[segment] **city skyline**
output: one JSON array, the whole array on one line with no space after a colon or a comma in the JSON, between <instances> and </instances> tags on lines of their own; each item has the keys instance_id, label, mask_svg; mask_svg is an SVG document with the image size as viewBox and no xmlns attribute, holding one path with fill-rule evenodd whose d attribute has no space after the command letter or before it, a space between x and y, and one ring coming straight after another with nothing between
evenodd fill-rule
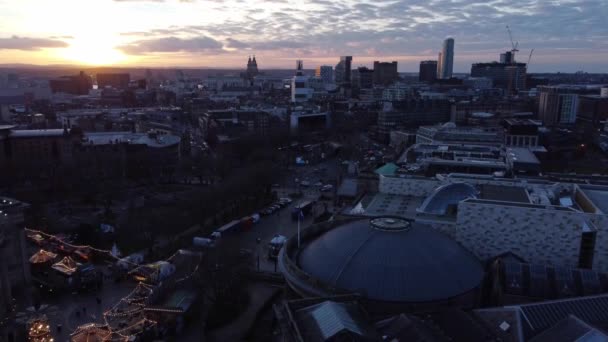
<instances>
[{"instance_id":1,"label":"city skyline","mask_svg":"<svg viewBox=\"0 0 608 342\"><path fill-rule=\"evenodd\" d=\"M472 63L496 61L500 53L511 49L505 26L510 25L520 49L517 61L526 62L531 48L535 50L530 72L572 72L581 70L589 72L606 72L605 56L608 52L608 31L601 20L608 10L608 5L600 0L577 0L542 2L529 0L480 2L472 1L447 2L443 1L418 2L406 1L355 1L343 4L319 0L300 2L289 0L260 1L146 0L100 0L92 1L60 0L52 3L34 0L12 1L0 0L0 64L19 63L41 65L55 65L173 67L207 67L228 68L243 67L249 55L256 54L260 69L292 68L296 59L305 59L308 68L313 69L320 65L335 65L340 55L353 55L353 68L362 65L371 66L374 60L398 61L400 72L417 71L420 60L436 60L442 40L452 36L457 42L454 54L454 73L469 72Z\"/></svg>"}]
</instances>

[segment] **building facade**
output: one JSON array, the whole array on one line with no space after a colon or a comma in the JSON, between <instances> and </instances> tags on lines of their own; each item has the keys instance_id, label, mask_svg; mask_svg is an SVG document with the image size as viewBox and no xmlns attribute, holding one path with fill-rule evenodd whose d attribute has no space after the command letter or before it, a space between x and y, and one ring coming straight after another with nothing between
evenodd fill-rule
<instances>
[{"instance_id":1,"label":"building facade","mask_svg":"<svg viewBox=\"0 0 608 342\"><path fill-rule=\"evenodd\" d=\"M55 79L49 80L49 85L53 93L65 93L75 95L87 95L92 88L92 81L91 77L85 74L81 71L78 75L74 76L66 76Z\"/></svg>"},{"instance_id":2,"label":"building facade","mask_svg":"<svg viewBox=\"0 0 608 342\"><path fill-rule=\"evenodd\" d=\"M472 65L471 72L471 77L482 77L491 79L495 87L504 89L510 92L513 92L526 89L526 78L527 68L525 63L502 63L495 62L491 63L477 63Z\"/></svg>"},{"instance_id":3,"label":"building facade","mask_svg":"<svg viewBox=\"0 0 608 342\"><path fill-rule=\"evenodd\" d=\"M539 113L539 119L547 126L565 125L574 124L577 120L577 115L579 108L579 96L587 94L597 94L597 89L581 86L560 85L556 86L541 86L538 88L540 93L538 113ZM588 112L591 107L587 104L593 99L585 99L585 117L589 117Z\"/></svg>"},{"instance_id":4,"label":"building facade","mask_svg":"<svg viewBox=\"0 0 608 342\"><path fill-rule=\"evenodd\" d=\"M291 85L291 102L305 102L311 99L313 94L313 89L309 87L309 77L303 74L303 62L298 59L297 64L296 75L292 78Z\"/></svg>"},{"instance_id":5,"label":"building facade","mask_svg":"<svg viewBox=\"0 0 608 342\"><path fill-rule=\"evenodd\" d=\"M387 85L393 83L398 80L398 65L397 61L388 62L384 62L374 61L373 72L373 83L380 85Z\"/></svg>"},{"instance_id":6,"label":"building facade","mask_svg":"<svg viewBox=\"0 0 608 342\"><path fill-rule=\"evenodd\" d=\"M352 56L340 56L340 62L336 65L335 70L335 80L336 84L346 86L350 86L351 84Z\"/></svg>"},{"instance_id":7,"label":"building facade","mask_svg":"<svg viewBox=\"0 0 608 342\"><path fill-rule=\"evenodd\" d=\"M13 327L7 325L5 320L8 316L14 303L14 298L24 295L28 288L31 278L25 240L24 221L24 212L29 205L13 199L4 197L0 197L0 257L2 261L0 264L0 340L5 341L15 341L16 334Z\"/></svg>"},{"instance_id":8,"label":"building facade","mask_svg":"<svg viewBox=\"0 0 608 342\"><path fill-rule=\"evenodd\" d=\"M126 89L129 87L130 79L130 74L126 73L98 73L96 76L98 88L112 87L118 89Z\"/></svg>"},{"instance_id":9,"label":"building facade","mask_svg":"<svg viewBox=\"0 0 608 342\"><path fill-rule=\"evenodd\" d=\"M448 38L444 40L439 62L440 66L438 70L438 78L445 79L449 79L452 77L453 73L454 51L454 47L455 43L453 38Z\"/></svg>"},{"instance_id":10,"label":"building facade","mask_svg":"<svg viewBox=\"0 0 608 342\"><path fill-rule=\"evenodd\" d=\"M422 61L420 62L419 71L419 81L424 82L430 82L428 83L435 81L436 78L437 80L437 71L438 61L429 60L427 61Z\"/></svg>"},{"instance_id":11,"label":"building facade","mask_svg":"<svg viewBox=\"0 0 608 342\"><path fill-rule=\"evenodd\" d=\"M353 88L364 89L369 89L373 88L376 71L370 69L366 67L360 67L354 70L353 69L352 78Z\"/></svg>"},{"instance_id":12,"label":"building facade","mask_svg":"<svg viewBox=\"0 0 608 342\"><path fill-rule=\"evenodd\" d=\"M320 78L322 79L324 84L328 84L333 83L333 68L332 66L322 65L323 66L318 66L315 71L315 76Z\"/></svg>"}]
</instances>

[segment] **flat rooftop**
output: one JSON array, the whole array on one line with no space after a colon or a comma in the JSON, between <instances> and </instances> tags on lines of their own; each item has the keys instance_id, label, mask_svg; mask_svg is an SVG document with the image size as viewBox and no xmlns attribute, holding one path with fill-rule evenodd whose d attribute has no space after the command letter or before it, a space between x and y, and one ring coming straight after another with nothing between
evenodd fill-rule
<instances>
[{"instance_id":1,"label":"flat rooftop","mask_svg":"<svg viewBox=\"0 0 608 342\"><path fill-rule=\"evenodd\" d=\"M144 144L150 147L162 147L171 146L179 143L182 138L172 135L159 135L155 137L151 137L147 134L143 133L119 132L96 132L94 133L85 133L84 138L85 142L92 145L104 145L116 143L140 144Z\"/></svg>"},{"instance_id":2,"label":"flat rooftop","mask_svg":"<svg viewBox=\"0 0 608 342\"><path fill-rule=\"evenodd\" d=\"M380 193L370 194L363 197L360 202L350 209L343 213L349 215L374 216L386 216L411 217L416 217L416 210L421 204L424 199L423 197L396 195Z\"/></svg>"},{"instance_id":3,"label":"flat rooftop","mask_svg":"<svg viewBox=\"0 0 608 342\"><path fill-rule=\"evenodd\" d=\"M527 148L512 148L507 148L507 156L511 161L516 162L528 164L540 164L540 162L536 156Z\"/></svg>"},{"instance_id":4,"label":"flat rooftop","mask_svg":"<svg viewBox=\"0 0 608 342\"><path fill-rule=\"evenodd\" d=\"M608 214L608 187L598 186L579 185L580 189L595 206L605 214Z\"/></svg>"},{"instance_id":5,"label":"flat rooftop","mask_svg":"<svg viewBox=\"0 0 608 342\"><path fill-rule=\"evenodd\" d=\"M497 201L513 202L522 203L531 203L527 192L525 188L509 186L503 186L487 184L483 184L479 186L480 194L481 199Z\"/></svg>"},{"instance_id":6,"label":"flat rooftop","mask_svg":"<svg viewBox=\"0 0 608 342\"><path fill-rule=\"evenodd\" d=\"M64 129L37 129L35 130L11 130L9 137L13 138L26 138L41 137L62 136L64 133Z\"/></svg>"}]
</instances>

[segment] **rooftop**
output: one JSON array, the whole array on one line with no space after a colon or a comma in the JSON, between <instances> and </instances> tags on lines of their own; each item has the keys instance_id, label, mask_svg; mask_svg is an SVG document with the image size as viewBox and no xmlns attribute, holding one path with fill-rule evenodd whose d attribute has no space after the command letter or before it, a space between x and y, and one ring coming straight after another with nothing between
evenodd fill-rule
<instances>
[{"instance_id":1,"label":"rooftop","mask_svg":"<svg viewBox=\"0 0 608 342\"><path fill-rule=\"evenodd\" d=\"M12 130L10 133L10 137L19 138L45 137L62 136L64 133L64 129L37 129L35 130Z\"/></svg>"},{"instance_id":2,"label":"rooftop","mask_svg":"<svg viewBox=\"0 0 608 342\"><path fill-rule=\"evenodd\" d=\"M608 187L601 186L583 185L579 185L579 189L581 190L597 209L598 209L604 214L608 214Z\"/></svg>"},{"instance_id":3,"label":"rooftop","mask_svg":"<svg viewBox=\"0 0 608 342\"><path fill-rule=\"evenodd\" d=\"M120 143L136 144L141 144L156 148L170 146L178 144L182 138L172 135L157 135L155 136L144 133L118 132L96 132L92 133L85 133L83 138L85 143L92 145L104 145Z\"/></svg>"},{"instance_id":4,"label":"rooftop","mask_svg":"<svg viewBox=\"0 0 608 342\"><path fill-rule=\"evenodd\" d=\"M525 188L520 187L508 186L502 186L487 184L483 184L479 186L480 190L480 198L483 199L498 201L514 202L525 203L530 203L530 199L527 192Z\"/></svg>"},{"instance_id":5,"label":"rooftop","mask_svg":"<svg viewBox=\"0 0 608 342\"><path fill-rule=\"evenodd\" d=\"M318 280L313 283L349 292L356 292L371 300L382 302L430 302L459 296L477 288L482 280L484 273L481 263L471 254L445 235L424 225L405 219L383 217L370 220L366 219L333 223L331 227L316 237L305 233L304 242L299 253L288 258L297 258L297 267ZM294 253L294 249L286 248L287 255ZM281 266L289 282L290 274ZM288 241L288 246L293 245L293 241Z\"/></svg>"},{"instance_id":6,"label":"rooftop","mask_svg":"<svg viewBox=\"0 0 608 342\"><path fill-rule=\"evenodd\" d=\"M536 156L527 148L519 148L513 147L511 148L507 148L507 157L509 161L521 163L532 164L540 164L540 162Z\"/></svg>"}]
</instances>

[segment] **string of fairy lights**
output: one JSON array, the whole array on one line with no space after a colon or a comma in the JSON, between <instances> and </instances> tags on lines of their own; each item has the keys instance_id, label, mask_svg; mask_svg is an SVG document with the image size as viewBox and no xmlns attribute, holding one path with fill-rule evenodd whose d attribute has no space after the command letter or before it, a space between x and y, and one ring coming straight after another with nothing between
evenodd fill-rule
<instances>
[{"instance_id":1,"label":"string of fairy lights","mask_svg":"<svg viewBox=\"0 0 608 342\"><path fill-rule=\"evenodd\" d=\"M114 334L121 338L127 340L131 334L129 332L145 329L147 324L152 326L159 323L144 317L143 317L127 327L120 327L120 329L114 329L109 321L116 318L134 317L139 314L143 314L146 302L153 293L154 287L140 281L136 287L126 296L121 299L111 308L103 313L104 325L90 324L80 327L71 335L74 336L82 332L88 333L92 329L107 329L109 337ZM25 228L26 233L38 234L41 236L74 249L87 249L107 256L117 261L123 262L135 267L139 267L140 265L127 259L116 256L109 250L100 249L89 245L76 245L69 243L54 235L38 230ZM200 264L202 260L202 254L198 253L199 259L193 270L184 276L174 281L175 285L191 278L198 272ZM180 254L179 250L163 261L167 262L171 262L176 256ZM125 303L132 308L126 311L120 311L119 306ZM34 340L30 339L30 341L43 342L53 342L53 340Z\"/></svg>"}]
</instances>

